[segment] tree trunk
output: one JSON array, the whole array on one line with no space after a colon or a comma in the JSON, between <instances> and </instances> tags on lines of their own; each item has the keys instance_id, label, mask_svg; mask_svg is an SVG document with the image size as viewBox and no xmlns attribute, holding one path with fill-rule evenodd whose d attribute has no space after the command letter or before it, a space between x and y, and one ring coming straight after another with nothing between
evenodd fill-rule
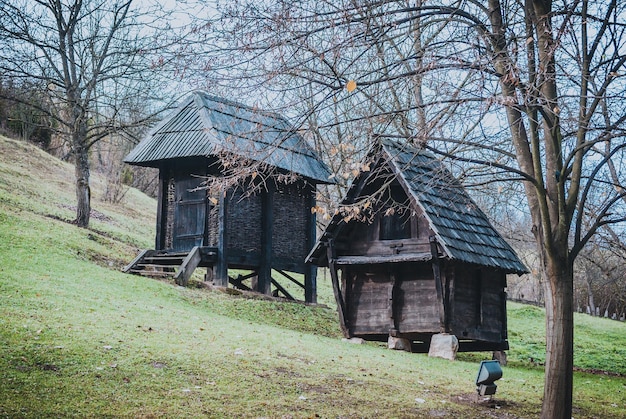
<instances>
[{"instance_id":1,"label":"tree trunk","mask_svg":"<svg viewBox=\"0 0 626 419\"><path fill-rule=\"evenodd\" d=\"M585 279L587 291L587 298L588 308L592 316L595 316L596 307L595 304L594 296L591 285L590 276L591 274L588 269L586 273L586 277Z\"/></svg>"},{"instance_id":2,"label":"tree trunk","mask_svg":"<svg viewBox=\"0 0 626 419\"><path fill-rule=\"evenodd\" d=\"M573 340L574 336L573 325L573 271L567 258L553 258L547 257L545 271L545 280L546 294L545 298L546 316L546 358L544 396L541 417L545 419L570 419L572 411L573 379Z\"/></svg>"},{"instance_id":3,"label":"tree trunk","mask_svg":"<svg viewBox=\"0 0 626 419\"><path fill-rule=\"evenodd\" d=\"M76 224L80 227L86 227L89 225L90 213L90 200L91 196L89 182L90 170L89 166L88 151L84 146L77 146L74 151L75 155L75 168L76 190L77 203Z\"/></svg>"}]
</instances>

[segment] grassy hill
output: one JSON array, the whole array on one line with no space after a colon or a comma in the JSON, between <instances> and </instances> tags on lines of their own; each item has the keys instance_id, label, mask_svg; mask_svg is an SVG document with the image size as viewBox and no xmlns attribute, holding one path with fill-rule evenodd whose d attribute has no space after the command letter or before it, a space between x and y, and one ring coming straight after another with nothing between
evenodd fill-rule
<instances>
[{"instance_id":1,"label":"grassy hill","mask_svg":"<svg viewBox=\"0 0 626 419\"><path fill-rule=\"evenodd\" d=\"M543 310L511 303L509 314L511 351L493 403L472 403L478 361L490 354L462 354L455 363L422 355L391 351L377 344L355 345L341 341L335 313L329 308L251 299L200 289L177 287L171 283L122 274L119 268L133 258L139 249L153 246L155 201L132 189L121 206L101 202L103 181L94 175L92 188L94 212L90 229L79 229L70 223L74 216L73 167L29 145L0 137L0 417L349 417L536 417L540 409L543 382L544 336ZM626 417L626 324L607 320L576 316L576 367L580 370L603 370L604 374L575 373L575 418L609 418ZM322 275L318 285L323 296L331 295Z\"/></svg>"}]
</instances>

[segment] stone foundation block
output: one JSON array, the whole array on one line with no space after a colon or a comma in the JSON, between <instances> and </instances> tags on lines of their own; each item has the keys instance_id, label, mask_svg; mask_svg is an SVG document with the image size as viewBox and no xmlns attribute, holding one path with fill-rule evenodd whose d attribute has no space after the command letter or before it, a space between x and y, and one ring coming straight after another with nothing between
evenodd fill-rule
<instances>
[{"instance_id":1,"label":"stone foundation block","mask_svg":"<svg viewBox=\"0 0 626 419\"><path fill-rule=\"evenodd\" d=\"M428 355L431 357L438 357L450 360L454 360L459 347L458 339L454 335L446 334L436 334L432 336Z\"/></svg>"},{"instance_id":2,"label":"stone foundation block","mask_svg":"<svg viewBox=\"0 0 626 419\"><path fill-rule=\"evenodd\" d=\"M388 339L388 348L390 349L408 351L406 352L411 352L411 343L408 339L404 338L389 336Z\"/></svg>"}]
</instances>

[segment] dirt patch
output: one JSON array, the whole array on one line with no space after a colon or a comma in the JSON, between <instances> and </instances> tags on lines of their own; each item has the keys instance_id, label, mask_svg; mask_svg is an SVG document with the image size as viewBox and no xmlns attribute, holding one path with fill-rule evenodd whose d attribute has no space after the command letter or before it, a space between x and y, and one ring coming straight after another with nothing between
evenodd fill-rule
<instances>
[{"instance_id":1,"label":"dirt patch","mask_svg":"<svg viewBox=\"0 0 626 419\"><path fill-rule=\"evenodd\" d=\"M604 375L614 377L626 377L626 374L624 374L617 372L608 371L597 369L589 369L574 367L574 371L587 373L597 375Z\"/></svg>"},{"instance_id":2,"label":"dirt patch","mask_svg":"<svg viewBox=\"0 0 626 419\"><path fill-rule=\"evenodd\" d=\"M93 208L91 208L90 213L90 217L91 219L95 219L105 223L112 223L113 221L110 217L100 212ZM75 205L61 204L60 207L71 211L75 213L77 209Z\"/></svg>"},{"instance_id":3,"label":"dirt patch","mask_svg":"<svg viewBox=\"0 0 626 419\"><path fill-rule=\"evenodd\" d=\"M481 416L491 418L516 418L519 417L510 412L513 410L519 411L520 407L518 403L496 398L482 397L478 397L477 393L465 393L463 394L455 395L450 397L451 402L467 406L471 406L477 410L481 410Z\"/></svg>"}]
</instances>

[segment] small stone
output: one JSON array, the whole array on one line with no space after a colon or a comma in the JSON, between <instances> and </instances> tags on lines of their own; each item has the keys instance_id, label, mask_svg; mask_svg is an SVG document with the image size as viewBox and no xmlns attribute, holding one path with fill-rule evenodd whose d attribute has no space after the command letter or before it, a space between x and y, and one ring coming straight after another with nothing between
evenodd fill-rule
<instances>
[{"instance_id":1,"label":"small stone","mask_svg":"<svg viewBox=\"0 0 626 419\"><path fill-rule=\"evenodd\" d=\"M436 334L432 336L432 337L428 353L429 357L438 357L450 360L454 360L459 347L458 340L455 335L447 334Z\"/></svg>"},{"instance_id":2,"label":"small stone","mask_svg":"<svg viewBox=\"0 0 626 419\"><path fill-rule=\"evenodd\" d=\"M506 366L507 364L507 355L505 351L494 351L493 354L492 358L493 360L497 360L501 366Z\"/></svg>"},{"instance_id":3,"label":"small stone","mask_svg":"<svg viewBox=\"0 0 626 419\"><path fill-rule=\"evenodd\" d=\"M343 338L342 341L354 344L363 344L365 343L364 339L357 337L353 337L348 339L347 338Z\"/></svg>"},{"instance_id":4,"label":"small stone","mask_svg":"<svg viewBox=\"0 0 626 419\"><path fill-rule=\"evenodd\" d=\"M411 341L405 338L402 338L390 336L388 338L388 347L389 349L400 350L404 351L411 352Z\"/></svg>"}]
</instances>

